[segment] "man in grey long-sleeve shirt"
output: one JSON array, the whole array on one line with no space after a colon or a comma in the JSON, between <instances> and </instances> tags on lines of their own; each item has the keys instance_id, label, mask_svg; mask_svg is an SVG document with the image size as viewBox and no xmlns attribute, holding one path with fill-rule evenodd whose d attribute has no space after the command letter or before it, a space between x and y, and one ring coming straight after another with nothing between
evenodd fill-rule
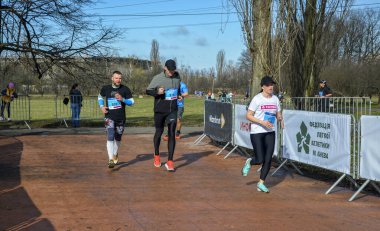
<instances>
[{"instance_id":1,"label":"man in grey long-sleeve shirt","mask_svg":"<svg viewBox=\"0 0 380 231\"><path fill-rule=\"evenodd\" d=\"M161 165L159 153L159 149L162 133L163 133L165 124L167 124L169 137L168 144L168 160L165 166L168 171L175 171L174 167L173 158L175 146L175 132L177 120L177 100L183 100L179 90L180 88L180 77L176 69L176 62L170 59L165 62L164 71L154 77L146 90L147 94L152 96L155 98L154 105L154 112L155 134L153 139L155 152L154 153L154 167L160 167Z\"/></svg>"}]
</instances>

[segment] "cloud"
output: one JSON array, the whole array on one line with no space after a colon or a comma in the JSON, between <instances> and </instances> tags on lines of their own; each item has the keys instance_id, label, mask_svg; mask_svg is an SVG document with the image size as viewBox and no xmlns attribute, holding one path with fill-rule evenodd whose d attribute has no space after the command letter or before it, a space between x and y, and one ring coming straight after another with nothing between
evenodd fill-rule
<instances>
[{"instance_id":1,"label":"cloud","mask_svg":"<svg viewBox=\"0 0 380 231\"><path fill-rule=\"evenodd\" d=\"M190 34L189 30L185 27L183 26L179 26L181 27L178 27L174 30L167 30L163 32L162 32L159 34L166 37L171 36L188 36Z\"/></svg>"},{"instance_id":2,"label":"cloud","mask_svg":"<svg viewBox=\"0 0 380 231\"><path fill-rule=\"evenodd\" d=\"M206 38L202 37L201 38L197 38L195 41L195 45L202 47L208 46L209 44Z\"/></svg>"}]
</instances>

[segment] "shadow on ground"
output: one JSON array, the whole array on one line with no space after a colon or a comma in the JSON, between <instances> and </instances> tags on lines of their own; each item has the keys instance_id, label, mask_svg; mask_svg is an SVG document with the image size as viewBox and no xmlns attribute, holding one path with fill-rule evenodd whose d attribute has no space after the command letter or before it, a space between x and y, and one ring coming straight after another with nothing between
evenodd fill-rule
<instances>
[{"instance_id":1,"label":"shadow on ground","mask_svg":"<svg viewBox=\"0 0 380 231\"><path fill-rule=\"evenodd\" d=\"M34 230L38 231L45 230L55 230L50 221L46 219L40 219L41 213L37 207L36 207L26 191L20 184L21 181L20 176L20 161L23 149L23 143L14 137L4 137L0 136L0 216L0 230Z\"/></svg>"}]
</instances>

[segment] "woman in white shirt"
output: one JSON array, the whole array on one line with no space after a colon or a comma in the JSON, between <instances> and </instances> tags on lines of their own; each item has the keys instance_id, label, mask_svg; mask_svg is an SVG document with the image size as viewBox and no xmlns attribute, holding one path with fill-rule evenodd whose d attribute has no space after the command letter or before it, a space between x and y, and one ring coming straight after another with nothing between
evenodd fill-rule
<instances>
[{"instance_id":1,"label":"woman in white shirt","mask_svg":"<svg viewBox=\"0 0 380 231\"><path fill-rule=\"evenodd\" d=\"M261 85L262 91L253 98L249 105L246 117L251 122L251 131L250 138L256 157L255 159L249 158L246 161L241 171L243 176L247 176L252 164L253 165L257 165L262 164L260 179L257 185L257 190L262 192L269 193L269 189L263 184L269 172L271 165L272 156L274 152L275 144L275 131L276 119L281 122L283 127L280 103L278 98L273 93L273 85L277 83L269 76L266 76L261 79Z\"/></svg>"}]
</instances>

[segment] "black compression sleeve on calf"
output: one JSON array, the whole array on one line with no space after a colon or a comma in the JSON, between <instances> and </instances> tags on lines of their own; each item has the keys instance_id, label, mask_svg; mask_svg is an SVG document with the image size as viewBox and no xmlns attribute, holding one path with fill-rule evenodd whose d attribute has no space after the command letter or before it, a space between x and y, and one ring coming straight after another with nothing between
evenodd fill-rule
<instances>
[{"instance_id":1,"label":"black compression sleeve on calf","mask_svg":"<svg viewBox=\"0 0 380 231\"><path fill-rule=\"evenodd\" d=\"M168 124L168 137L169 135L168 144L168 152L169 152L168 156L168 160L173 160L174 153L176 142L175 137L176 121L173 121Z\"/></svg>"},{"instance_id":2,"label":"black compression sleeve on calf","mask_svg":"<svg viewBox=\"0 0 380 231\"><path fill-rule=\"evenodd\" d=\"M164 128L162 127L163 128L159 127L156 127L155 135L154 136L153 140L155 153L153 154L158 155L159 153L159 149L162 133L163 135Z\"/></svg>"}]
</instances>

